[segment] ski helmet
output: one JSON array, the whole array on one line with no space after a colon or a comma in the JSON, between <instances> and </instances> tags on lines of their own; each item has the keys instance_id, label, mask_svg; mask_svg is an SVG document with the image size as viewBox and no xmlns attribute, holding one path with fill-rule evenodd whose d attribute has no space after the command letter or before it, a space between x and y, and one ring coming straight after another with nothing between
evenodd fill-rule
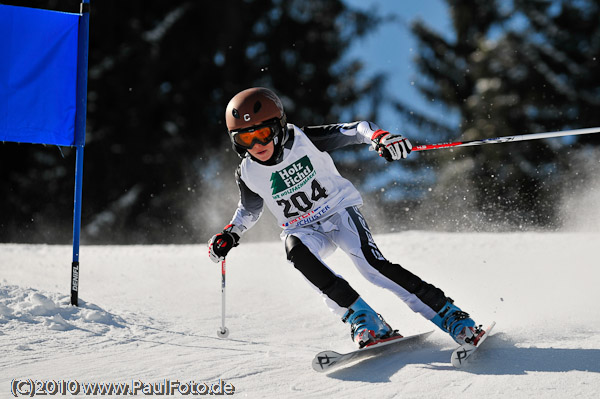
<instances>
[{"instance_id":1,"label":"ski helmet","mask_svg":"<svg viewBox=\"0 0 600 399\"><path fill-rule=\"evenodd\" d=\"M226 111L226 124L233 148L241 157L257 142L265 145L272 140L275 146L275 160L279 155L282 149L287 127L286 117L281 100L273 91L262 87L256 87L247 89L235 95L228 104Z\"/></svg>"}]
</instances>

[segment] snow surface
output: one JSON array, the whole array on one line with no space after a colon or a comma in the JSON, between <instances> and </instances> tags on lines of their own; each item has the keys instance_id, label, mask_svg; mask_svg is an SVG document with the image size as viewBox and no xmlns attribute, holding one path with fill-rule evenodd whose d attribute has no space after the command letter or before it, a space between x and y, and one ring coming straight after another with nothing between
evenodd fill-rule
<instances>
[{"instance_id":1,"label":"snow surface","mask_svg":"<svg viewBox=\"0 0 600 399\"><path fill-rule=\"evenodd\" d=\"M305 397L310 398L472 398L546 398L597 397L600 387L600 271L598 267L599 233L452 233L406 232L374 236L384 254L442 289L481 324L497 321L495 332L467 369L457 370L448 363L455 343L438 329L421 348L363 361L358 365L327 374L316 374L311 367L312 356L324 349L345 351L353 349L348 326L327 310L320 297L285 259L282 242L243 243L230 254L227 266L227 315L228 339L219 339L216 334L221 322L220 266L207 260L205 246L83 246L81 251L80 308L69 305L70 246L2 244L0 250L0 397L10 397L11 381L16 378L74 380L81 382L159 382L165 379L213 383L221 379L235 386L234 397L269 398ZM366 282L351 265L347 257L340 250L327 259L332 268L344 276L391 325L405 335L431 330L434 325L413 313L395 296Z\"/></svg>"}]
</instances>

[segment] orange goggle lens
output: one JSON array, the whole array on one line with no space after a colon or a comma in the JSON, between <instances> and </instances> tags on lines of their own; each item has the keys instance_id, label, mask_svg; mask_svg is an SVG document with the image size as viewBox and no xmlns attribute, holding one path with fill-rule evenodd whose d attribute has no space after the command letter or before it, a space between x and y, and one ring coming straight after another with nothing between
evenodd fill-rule
<instances>
[{"instance_id":1,"label":"orange goggle lens","mask_svg":"<svg viewBox=\"0 0 600 399\"><path fill-rule=\"evenodd\" d=\"M251 130L242 131L233 133L233 138L236 144L244 148L249 149L253 147L257 143L264 145L268 144L272 140L276 133L275 128L268 126L264 126Z\"/></svg>"}]
</instances>

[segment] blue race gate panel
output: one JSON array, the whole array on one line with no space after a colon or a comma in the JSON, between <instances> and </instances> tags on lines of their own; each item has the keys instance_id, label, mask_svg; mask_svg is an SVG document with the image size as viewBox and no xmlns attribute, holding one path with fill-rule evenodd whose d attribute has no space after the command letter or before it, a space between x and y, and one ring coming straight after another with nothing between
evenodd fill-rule
<instances>
[{"instance_id":1,"label":"blue race gate panel","mask_svg":"<svg viewBox=\"0 0 600 399\"><path fill-rule=\"evenodd\" d=\"M0 141L52 144L66 146L75 145L75 131L78 40L79 14L75 14L12 6L0 5Z\"/></svg>"}]
</instances>

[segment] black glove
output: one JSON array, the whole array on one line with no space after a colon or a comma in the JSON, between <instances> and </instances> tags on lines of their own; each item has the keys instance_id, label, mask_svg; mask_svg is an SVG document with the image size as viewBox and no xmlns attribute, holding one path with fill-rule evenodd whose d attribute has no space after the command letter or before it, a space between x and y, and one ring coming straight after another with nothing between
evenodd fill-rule
<instances>
[{"instance_id":1,"label":"black glove","mask_svg":"<svg viewBox=\"0 0 600 399\"><path fill-rule=\"evenodd\" d=\"M412 145L409 140L401 135L396 135L380 129L373 133L371 140L373 149L378 152L379 156L383 157L388 161L398 160L402 158L406 158L412 149Z\"/></svg>"},{"instance_id":2,"label":"black glove","mask_svg":"<svg viewBox=\"0 0 600 399\"><path fill-rule=\"evenodd\" d=\"M209 240L208 245L208 251L209 257L213 262L217 263L224 260L230 250L234 247L238 245L240 237L237 233L233 232L235 226L231 224L226 226L222 232L215 235Z\"/></svg>"}]
</instances>

